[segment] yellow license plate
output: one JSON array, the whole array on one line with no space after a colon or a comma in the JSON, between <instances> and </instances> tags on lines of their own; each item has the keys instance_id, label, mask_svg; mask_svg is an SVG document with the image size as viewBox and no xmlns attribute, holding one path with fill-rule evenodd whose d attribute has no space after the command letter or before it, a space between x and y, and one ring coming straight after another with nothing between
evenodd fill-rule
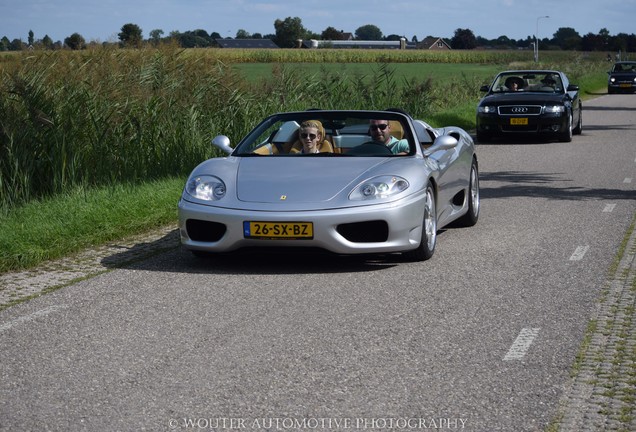
<instances>
[{"instance_id":1,"label":"yellow license plate","mask_svg":"<svg viewBox=\"0 0 636 432\"><path fill-rule=\"evenodd\" d=\"M273 239L313 239L313 222L262 222L244 221L244 238L250 238Z\"/></svg>"},{"instance_id":2,"label":"yellow license plate","mask_svg":"<svg viewBox=\"0 0 636 432\"><path fill-rule=\"evenodd\" d=\"M528 125L528 118L510 118L510 125Z\"/></svg>"},{"instance_id":3,"label":"yellow license plate","mask_svg":"<svg viewBox=\"0 0 636 432\"><path fill-rule=\"evenodd\" d=\"M630 88L631 86L631 84L626 83L623 83L619 84L619 87L624 88Z\"/></svg>"}]
</instances>

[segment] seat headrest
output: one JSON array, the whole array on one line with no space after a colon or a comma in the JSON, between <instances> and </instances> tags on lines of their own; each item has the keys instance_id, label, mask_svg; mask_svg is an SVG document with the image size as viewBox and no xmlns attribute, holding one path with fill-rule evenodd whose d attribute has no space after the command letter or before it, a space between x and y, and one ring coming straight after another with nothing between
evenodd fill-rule
<instances>
[{"instance_id":1,"label":"seat headrest","mask_svg":"<svg viewBox=\"0 0 636 432\"><path fill-rule=\"evenodd\" d=\"M395 137L396 139L401 140L404 136L404 131L400 122L395 120L390 120L389 122L391 130L391 135Z\"/></svg>"}]
</instances>

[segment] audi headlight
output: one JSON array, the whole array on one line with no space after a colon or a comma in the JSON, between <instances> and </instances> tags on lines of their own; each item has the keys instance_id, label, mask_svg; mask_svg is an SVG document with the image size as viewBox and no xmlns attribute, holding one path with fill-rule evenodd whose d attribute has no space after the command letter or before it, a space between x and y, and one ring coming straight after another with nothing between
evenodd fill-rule
<instances>
[{"instance_id":1,"label":"audi headlight","mask_svg":"<svg viewBox=\"0 0 636 432\"><path fill-rule=\"evenodd\" d=\"M197 176L189 179L185 189L188 194L197 199L208 201L216 201L222 199L226 193L226 187L222 180L213 176Z\"/></svg>"},{"instance_id":2,"label":"audi headlight","mask_svg":"<svg viewBox=\"0 0 636 432\"><path fill-rule=\"evenodd\" d=\"M478 112L481 113L487 114L491 114L496 112L496 107L494 106L479 106L478 108Z\"/></svg>"},{"instance_id":3,"label":"audi headlight","mask_svg":"<svg viewBox=\"0 0 636 432\"><path fill-rule=\"evenodd\" d=\"M546 106L545 108L545 112L548 113L561 113L565 112L565 106L561 105L555 105L553 106Z\"/></svg>"},{"instance_id":4,"label":"audi headlight","mask_svg":"<svg viewBox=\"0 0 636 432\"><path fill-rule=\"evenodd\" d=\"M390 197L404 191L409 187L408 181L403 178L396 176L381 176L366 181L357 186L350 194L349 199L354 200L368 200L386 198Z\"/></svg>"}]
</instances>

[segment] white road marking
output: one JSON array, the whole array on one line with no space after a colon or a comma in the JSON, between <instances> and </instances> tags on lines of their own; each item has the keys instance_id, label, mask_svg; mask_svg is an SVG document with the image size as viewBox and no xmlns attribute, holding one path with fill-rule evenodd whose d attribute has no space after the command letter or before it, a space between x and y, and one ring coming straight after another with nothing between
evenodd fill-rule
<instances>
[{"instance_id":1,"label":"white road marking","mask_svg":"<svg viewBox=\"0 0 636 432\"><path fill-rule=\"evenodd\" d=\"M589 249L589 246L580 246L576 248L574 252L569 259L571 261L576 261L581 260Z\"/></svg>"},{"instance_id":2,"label":"white road marking","mask_svg":"<svg viewBox=\"0 0 636 432\"><path fill-rule=\"evenodd\" d=\"M624 183L632 183L632 178L625 178L623 182Z\"/></svg>"},{"instance_id":3,"label":"white road marking","mask_svg":"<svg viewBox=\"0 0 636 432\"><path fill-rule=\"evenodd\" d=\"M616 205L617 204L608 204L604 207L603 212L611 212L615 209Z\"/></svg>"},{"instance_id":4,"label":"white road marking","mask_svg":"<svg viewBox=\"0 0 636 432\"><path fill-rule=\"evenodd\" d=\"M67 306L61 305L57 306L52 306L33 313L29 315L23 316L8 322L4 324L0 325L0 333L10 329L17 325L37 319L39 317L47 315L51 313L65 308Z\"/></svg>"},{"instance_id":5,"label":"white road marking","mask_svg":"<svg viewBox=\"0 0 636 432\"><path fill-rule=\"evenodd\" d=\"M520 333L503 359L505 361L515 360L519 360L523 358L527 352L534 340L537 336L539 332L540 328L523 328Z\"/></svg>"}]
</instances>

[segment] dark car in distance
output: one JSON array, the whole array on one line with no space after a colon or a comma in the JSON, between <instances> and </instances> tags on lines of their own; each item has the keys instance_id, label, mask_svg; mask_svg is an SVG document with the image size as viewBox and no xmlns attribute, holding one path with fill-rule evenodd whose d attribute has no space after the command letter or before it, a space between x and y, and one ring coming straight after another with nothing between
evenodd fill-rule
<instances>
[{"instance_id":1,"label":"dark car in distance","mask_svg":"<svg viewBox=\"0 0 636 432\"><path fill-rule=\"evenodd\" d=\"M607 88L608 94L621 93L632 93L636 92L636 61L619 61L614 64L612 68L608 73L608 83Z\"/></svg>"},{"instance_id":2,"label":"dark car in distance","mask_svg":"<svg viewBox=\"0 0 636 432\"><path fill-rule=\"evenodd\" d=\"M486 93L478 104L476 118L476 133L478 141L483 142L502 137L511 138L518 136L532 134L555 138L563 142L571 142L573 135L582 133L582 103L579 96L579 86L570 83L564 72L553 70L511 70L499 73L490 85L481 86L481 91Z\"/></svg>"}]
</instances>

